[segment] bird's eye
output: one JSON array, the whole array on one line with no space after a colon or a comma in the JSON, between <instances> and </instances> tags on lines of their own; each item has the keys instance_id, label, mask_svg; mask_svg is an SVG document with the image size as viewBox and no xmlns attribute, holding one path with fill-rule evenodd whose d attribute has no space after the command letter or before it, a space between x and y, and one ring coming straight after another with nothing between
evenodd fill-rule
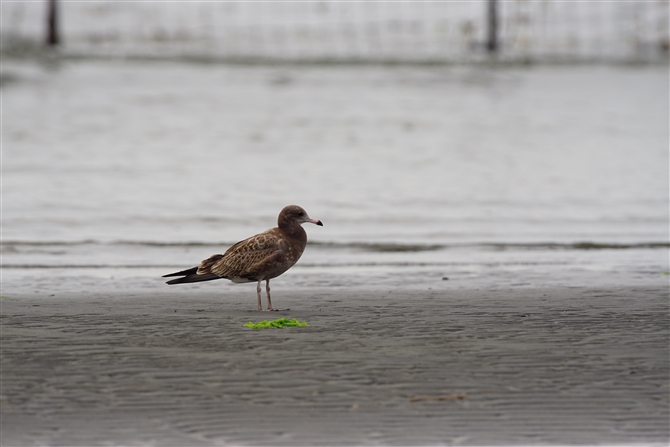
<instances>
[{"instance_id":1,"label":"bird's eye","mask_svg":"<svg viewBox=\"0 0 670 447\"><path fill-rule=\"evenodd\" d=\"M299 213L298 211L298 216L303 217L304 215L304 214L301 210Z\"/></svg>"}]
</instances>

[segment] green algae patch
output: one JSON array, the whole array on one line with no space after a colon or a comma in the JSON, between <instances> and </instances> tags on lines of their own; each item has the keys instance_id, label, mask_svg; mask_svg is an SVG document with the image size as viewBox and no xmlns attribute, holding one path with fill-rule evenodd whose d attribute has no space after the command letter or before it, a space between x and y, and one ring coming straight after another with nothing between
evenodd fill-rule
<instances>
[{"instance_id":1,"label":"green algae patch","mask_svg":"<svg viewBox=\"0 0 670 447\"><path fill-rule=\"evenodd\" d=\"M296 319L279 318L275 320L264 320L260 322L256 323L251 322L244 324L244 326L253 329L264 329L277 328L282 329L286 327L298 327L307 326L307 322L301 322Z\"/></svg>"}]
</instances>

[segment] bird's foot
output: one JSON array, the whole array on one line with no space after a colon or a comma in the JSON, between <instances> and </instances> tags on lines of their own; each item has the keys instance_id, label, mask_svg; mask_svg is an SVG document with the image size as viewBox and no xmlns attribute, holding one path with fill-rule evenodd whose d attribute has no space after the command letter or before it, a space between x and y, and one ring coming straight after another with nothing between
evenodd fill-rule
<instances>
[{"instance_id":1,"label":"bird's foot","mask_svg":"<svg viewBox=\"0 0 670 447\"><path fill-rule=\"evenodd\" d=\"M258 310L265 311L269 311L267 312L276 311L287 311L291 309L287 308L283 309L277 308L269 308L265 309L260 309Z\"/></svg>"}]
</instances>

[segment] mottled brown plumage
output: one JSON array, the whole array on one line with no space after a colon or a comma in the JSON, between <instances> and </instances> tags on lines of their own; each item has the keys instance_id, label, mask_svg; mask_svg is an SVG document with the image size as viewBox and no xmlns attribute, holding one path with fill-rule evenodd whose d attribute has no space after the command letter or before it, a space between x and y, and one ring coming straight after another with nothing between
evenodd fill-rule
<instances>
[{"instance_id":1,"label":"mottled brown plumage","mask_svg":"<svg viewBox=\"0 0 670 447\"><path fill-rule=\"evenodd\" d=\"M223 254L213 255L201 262L199 266L167 275L163 277L179 276L181 277L167 282L167 284L174 284L196 282L218 279L228 279L236 283L257 282L258 310L263 310L261 304L261 282L266 280L266 290L268 301L267 310L279 310L273 308L271 304L269 281L283 274L299 260L306 246L307 236L301 224L307 222L322 226L321 220L311 219L302 207L291 205L283 208L278 217L278 226L234 244Z\"/></svg>"}]
</instances>

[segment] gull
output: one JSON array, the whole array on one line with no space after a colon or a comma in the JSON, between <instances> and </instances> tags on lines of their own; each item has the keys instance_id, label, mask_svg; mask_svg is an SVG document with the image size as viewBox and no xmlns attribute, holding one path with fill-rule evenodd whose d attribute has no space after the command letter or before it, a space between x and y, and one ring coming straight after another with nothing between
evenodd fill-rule
<instances>
[{"instance_id":1,"label":"gull","mask_svg":"<svg viewBox=\"0 0 670 447\"><path fill-rule=\"evenodd\" d=\"M320 226L324 226L320 220L310 218L304 209L296 205L289 205L282 209L278 217L278 226L243 240L233 245L223 254L215 254L204 260L196 267L165 275L162 277L180 277L166 282L170 285L224 279L230 280L234 283L257 282L257 290L258 310L263 311L261 300L261 282L266 281L267 311L289 310L272 308L270 292L270 280L279 276L292 267L300 258L305 248L307 241L307 235L301 224L306 223L312 223Z\"/></svg>"}]
</instances>

